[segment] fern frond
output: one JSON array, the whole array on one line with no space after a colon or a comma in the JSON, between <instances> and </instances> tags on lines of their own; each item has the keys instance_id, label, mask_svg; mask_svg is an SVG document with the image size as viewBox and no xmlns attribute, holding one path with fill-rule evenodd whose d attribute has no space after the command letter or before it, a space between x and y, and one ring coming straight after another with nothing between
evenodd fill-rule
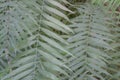
<instances>
[{"instance_id":1,"label":"fern frond","mask_svg":"<svg viewBox=\"0 0 120 80\"><path fill-rule=\"evenodd\" d=\"M69 54L72 55L63 47L69 43L65 40L57 33L54 30L60 31L66 34L73 31L63 22L59 20L63 19L69 21L68 17L64 14L64 12L68 12L72 13L73 12L63 5L69 2L62 0L20 0L14 1L16 0L11 0L7 1L3 0L4 1L0 3L3 8L1 9L5 8L0 15L0 16L4 16L1 18L4 19L9 22L3 22L5 21L1 20L2 27L0 24L0 41L2 46L0 46L1 56L3 55L1 54L5 55L5 53L3 53L4 48L8 50L9 51L13 51L10 53L6 55L10 54L9 59L11 55L17 56L11 60L9 64L10 66L10 70L7 66L5 76L0 77L1 79L2 80L50 80L58 80L60 79L56 76L60 73L67 75L67 74L63 69L63 67L69 69L63 62L66 60L62 57L65 56L61 53ZM17 55L13 54L16 52ZM0 67L3 66L5 65L0 65ZM9 61L9 60L10 59L6 60Z\"/></svg>"},{"instance_id":2,"label":"fern frond","mask_svg":"<svg viewBox=\"0 0 120 80\"><path fill-rule=\"evenodd\" d=\"M110 17L108 17L100 7L96 6L87 3L82 5L77 8L80 14L80 15L73 19L71 20L75 23L69 26L74 30L75 34L67 40L71 43L69 47L67 48L71 50L71 53L77 57L73 58L69 58L68 65L73 71L73 73L71 73L71 77L67 78L70 80L96 80L100 79L101 80L105 80L104 74L110 76L110 72L109 74L106 69L107 68L107 64L109 63L107 59L111 59L111 57L106 54L108 53L105 53L105 50L111 50L112 48L108 42L111 42L112 40L112 35L109 29L110 23L111 25L111 21Z\"/></svg>"},{"instance_id":3,"label":"fern frond","mask_svg":"<svg viewBox=\"0 0 120 80\"><path fill-rule=\"evenodd\" d=\"M2 69L8 66L10 66L11 61L16 54L17 56L17 51L18 51L20 50L16 47L19 42L20 41L21 41L27 37L28 33L27 34L28 30L26 27L26 25L23 21L23 19L27 16L24 13L24 11L20 11L22 10L16 5L18 3L15 1L9 1L1 0L0 3L0 60L1 58L0 63L0 70L4 70Z\"/></svg>"},{"instance_id":4,"label":"fern frond","mask_svg":"<svg viewBox=\"0 0 120 80\"><path fill-rule=\"evenodd\" d=\"M114 77L110 78L110 80L115 79L115 80L119 80L120 78L120 25L119 27L120 21L120 13L118 12L117 14L113 15L115 25L113 27L112 25L111 31L114 36L113 40L115 41L110 44L114 47L114 51L113 52L109 51L110 55L113 59L114 60L110 61L111 62L110 66L111 64L110 69L110 70L113 76Z\"/></svg>"}]
</instances>

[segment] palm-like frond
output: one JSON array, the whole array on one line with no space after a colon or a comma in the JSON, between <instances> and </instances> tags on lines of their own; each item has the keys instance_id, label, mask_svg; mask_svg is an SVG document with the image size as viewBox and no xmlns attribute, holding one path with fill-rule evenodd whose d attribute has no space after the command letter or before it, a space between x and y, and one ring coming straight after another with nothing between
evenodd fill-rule
<instances>
[{"instance_id":1,"label":"palm-like frond","mask_svg":"<svg viewBox=\"0 0 120 80\"><path fill-rule=\"evenodd\" d=\"M120 12L118 11L120 4L120 0L28 0L0 0L0 80L119 80L120 78L120 49L120 34L119 36L120 30ZM72 13L72 11L68 9L69 5L72 10L75 11L75 14L68 14L71 20L67 17L66 13ZM65 23L71 23L68 21L73 21L69 28ZM74 30L75 34L71 36L71 32ZM69 38L68 42L63 38ZM66 1L69 1L74 4L72 5ZM72 52L75 57L70 56ZM68 43L68 50L65 47ZM68 71L73 69L73 72ZM83 3L79 5L80 1ZM61 35L61 33L65 35ZM71 53L68 51L69 49ZM67 63L66 65L63 63ZM67 68L70 67L71 69ZM70 76L67 75L70 74ZM66 57L67 54L67 59Z\"/></svg>"},{"instance_id":2,"label":"palm-like frond","mask_svg":"<svg viewBox=\"0 0 120 80\"><path fill-rule=\"evenodd\" d=\"M6 66L10 66L10 63L13 57L16 57L14 56L18 53L16 52L20 50L19 49L18 50L16 46L19 42L20 41L21 41L27 37L28 33L26 33L26 31L28 32L28 30L26 26L27 24L24 23L23 20L26 16L25 14L24 16L24 12L26 11L22 11L21 8L17 7L19 6L15 4L18 2L14 1L9 1L1 0L0 3L0 70L6 67ZM29 18L28 20L30 20Z\"/></svg>"},{"instance_id":3,"label":"palm-like frond","mask_svg":"<svg viewBox=\"0 0 120 80\"><path fill-rule=\"evenodd\" d=\"M64 13L65 11L69 12L73 12L67 8L63 5L68 3L67 1L63 0L13 0L7 0L9 1L2 0L0 3L2 8L0 8L1 23L0 28L0 44L1 42L0 51L0 61L0 70L2 70L5 72L5 76L0 77L1 79L2 80L59 80L57 77L58 72L62 73L67 75L67 73L61 68L66 68L68 67L62 63L66 60L63 57L63 52L69 54L71 54L66 50L64 49L63 45L67 45L68 43L58 34L53 31L55 30L60 31L66 34L73 31L65 24L59 20L62 19L69 20L65 14ZM8 65L10 67L4 67ZM2 63L1 65L2 61L6 61ZM7 58L7 60L3 60L5 59Z\"/></svg>"},{"instance_id":4,"label":"palm-like frond","mask_svg":"<svg viewBox=\"0 0 120 80\"><path fill-rule=\"evenodd\" d=\"M68 66L73 70L73 73L69 79L70 80L96 80L100 79L101 80L105 80L105 75L111 75L107 72L106 67L107 69L107 64L109 63L107 59L111 59L110 58L105 51L106 50L110 50L113 48L107 43L112 41L112 35L110 32L109 28L111 20L104 12L100 7L89 4L86 4L82 5L77 8L80 14L80 15L73 19L71 20L75 23L69 26L74 30L75 34L67 40L71 43L69 47L68 45L68 49L70 49L73 54L74 55L77 57L73 58L69 58Z\"/></svg>"},{"instance_id":5,"label":"palm-like frond","mask_svg":"<svg viewBox=\"0 0 120 80\"><path fill-rule=\"evenodd\" d=\"M111 31L114 36L113 41L114 39L114 42L110 44L114 47L114 52L110 52L112 51L108 52L112 54L109 55L113 58L113 60L109 62L111 62L110 70L113 76L113 77L110 78L110 80L112 80L114 77L115 80L119 80L120 78L120 28L119 23L120 25L120 19L119 21L120 17L120 12L116 12L118 13L113 15L115 16L111 16L114 18L114 24L116 25L112 26Z\"/></svg>"},{"instance_id":6,"label":"palm-like frond","mask_svg":"<svg viewBox=\"0 0 120 80\"><path fill-rule=\"evenodd\" d=\"M94 4L95 3L100 4L101 1L102 5L104 5L108 10L106 11L111 13L111 17L115 20L111 23L115 26L112 26L111 31L111 32L114 36L113 40L115 41L112 43L112 47L113 46L115 51L111 51L107 52L112 54L109 55L113 58L111 62L111 59L109 62L111 63L109 67L110 69L111 74L112 72L113 77L110 77L107 79L112 80L113 80L114 77L115 80L119 80L120 78L120 68L119 67L120 61L119 57L120 59L120 35L119 37L120 33L120 26L119 28L120 24L120 0L92 0Z\"/></svg>"}]
</instances>

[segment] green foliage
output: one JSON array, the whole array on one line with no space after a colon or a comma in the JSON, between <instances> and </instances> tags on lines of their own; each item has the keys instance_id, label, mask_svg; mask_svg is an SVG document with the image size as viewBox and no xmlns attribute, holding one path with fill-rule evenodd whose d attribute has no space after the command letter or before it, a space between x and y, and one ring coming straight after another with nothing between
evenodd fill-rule
<instances>
[{"instance_id":1,"label":"green foliage","mask_svg":"<svg viewBox=\"0 0 120 80\"><path fill-rule=\"evenodd\" d=\"M64 4L68 4L68 2L64 0L63 1L55 0L11 0L5 1L7 0L4 0L0 1L0 29L0 42L1 46L0 47L0 74L2 75L0 78L2 80L53 80L59 80L57 77L58 73L62 73L66 75L68 74L63 70L63 67L68 69L68 67L63 63L65 60L62 53L71 54L66 50L63 47L69 43L63 39L59 34L54 31L55 30L63 32L65 34L67 34L72 31L66 24L60 21L60 19L64 19L68 21L69 21L68 17L63 13L66 11L72 13L69 9L64 6Z\"/></svg>"},{"instance_id":2,"label":"green foliage","mask_svg":"<svg viewBox=\"0 0 120 80\"><path fill-rule=\"evenodd\" d=\"M107 50L111 50L112 48L108 42L111 42L112 40L112 35L110 32L109 27L111 24L111 20L109 16L105 15L104 11L100 8L100 7L88 4L83 4L85 5L81 5L76 9L79 11L80 15L72 19L73 23L73 24L69 26L74 30L75 34L68 39L68 42L72 43L68 47L75 56L75 58L69 58L69 62L68 65L74 73L73 73L69 79L70 80L96 80L100 79L101 80L105 80L104 76L110 76L110 73L107 72L106 67L107 69L108 59L111 59L105 51Z\"/></svg>"},{"instance_id":3,"label":"green foliage","mask_svg":"<svg viewBox=\"0 0 120 80\"><path fill-rule=\"evenodd\" d=\"M120 0L0 0L0 80L119 80L120 78L120 26L120 11L119 13Z\"/></svg>"}]
</instances>

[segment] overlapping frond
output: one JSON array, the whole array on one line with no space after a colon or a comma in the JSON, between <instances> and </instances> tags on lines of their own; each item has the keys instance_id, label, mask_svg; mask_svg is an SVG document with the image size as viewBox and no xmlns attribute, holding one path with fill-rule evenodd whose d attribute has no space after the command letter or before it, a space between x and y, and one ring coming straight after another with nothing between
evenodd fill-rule
<instances>
[{"instance_id":1,"label":"overlapping frond","mask_svg":"<svg viewBox=\"0 0 120 80\"><path fill-rule=\"evenodd\" d=\"M2 69L8 66L10 66L11 61L13 57L15 57L16 54L17 56L17 51L19 51L19 50L16 46L19 42L20 41L21 41L27 37L28 33L25 32L28 31L27 26L26 28L27 23L26 25L23 20L26 16L24 11L21 10L17 4L16 6L17 2L18 1L14 1L8 0L10 1L2 0L0 2L0 70L4 70ZM29 17L28 20L30 20Z\"/></svg>"},{"instance_id":2,"label":"overlapping frond","mask_svg":"<svg viewBox=\"0 0 120 80\"><path fill-rule=\"evenodd\" d=\"M59 80L59 78L57 78L58 73L62 73L66 75L68 74L61 68L69 68L64 64L63 63L65 60L62 53L70 54L63 46L68 44L60 35L55 32L56 29L56 31L60 31L66 34L73 31L66 25L66 24L59 20L61 19L65 19L63 20L70 21L64 13L66 11L71 13L72 11L65 7L64 4L68 4L69 3L65 0L15 0L11 0L5 1L7 0L1 0L0 4L0 16L1 20L0 31L0 45L1 43L0 50L0 57L4 58L0 58L0 69L1 69L5 67L7 63L6 63L7 61L9 66L4 69L5 75L5 76L0 77L1 80ZM9 59L6 60L8 61L4 60L5 56ZM10 60L11 56L13 58L15 58ZM0 72L1 75L4 72ZM1 62L3 60L6 62Z\"/></svg>"},{"instance_id":3,"label":"overlapping frond","mask_svg":"<svg viewBox=\"0 0 120 80\"><path fill-rule=\"evenodd\" d=\"M120 0L0 0L0 80L119 80L120 78L120 34L119 36L120 30L120 11L119 13ZM71 20L67 17L66 13L71 13L73 12L66 7L70 7L76 14L68 14ZM71 23L70 28L65 23ZM71 36L72 31L76 32ZM68 41L67 41L63 38L68 38ZM66 47L69 49L66 49L65 45L69 45ZM69 2L73 3L72 6ZM73 54L76 57L72 57ZM80 1L82 3L79 5ZM61 35L60 33L65 34Z\"/></svg>"},{"instance_id":4,"label":"overlapping frond","mask_svg":"<svg viewBox=\"0 0 120 80\"><path fill-rule=\"evenodd\" d=\"M74 30L75 34L67 40L71 43L69 47L67 48L71 50L71 53L77 57L73 58L69 58L68 65L73 71L74 72L70 75L72 76L67 79L70 80L107 80L105 79L105 75L106 75L110 76L110 72L109 74L106 69L107 68L107 64L109 63L107 59L111 59L110 56L106 55L108 54L104 52L107 50L111 50L113 48L107 43L112 41L112 34L110 33L109 26L111 25L111 21L110 17L109 17L105 14L104 13L100 7L89 4L85 4L83 5L82 5L77 8L80 14L80 15L73 19L71 20L75 23L69 26Z\"/></svg>"},{"instance_id":5,"label":"overlapping frond","mask_svg":"<svg viewBox=\"0 0 120 80\"><path fill-rule=\"evenodd\" d=\"M113 52L109 51L110 54L111 52L110 56L114 59L113 60L109 62L111 62L110 71L112 73L113 77L110 78L110 80L115 79L115 80L119 80L120 78L120 25L119 27L120 23L120 19L119 21L120 17L120 13L118 10L117 14L114 14L114 16L111 16L114 18L114 22L112 22L116 25L112 26L111 31L114 36L113 41L114 39L114 42L110 44L113 46L114 50Z\"/></svg>"}]
</instances>

